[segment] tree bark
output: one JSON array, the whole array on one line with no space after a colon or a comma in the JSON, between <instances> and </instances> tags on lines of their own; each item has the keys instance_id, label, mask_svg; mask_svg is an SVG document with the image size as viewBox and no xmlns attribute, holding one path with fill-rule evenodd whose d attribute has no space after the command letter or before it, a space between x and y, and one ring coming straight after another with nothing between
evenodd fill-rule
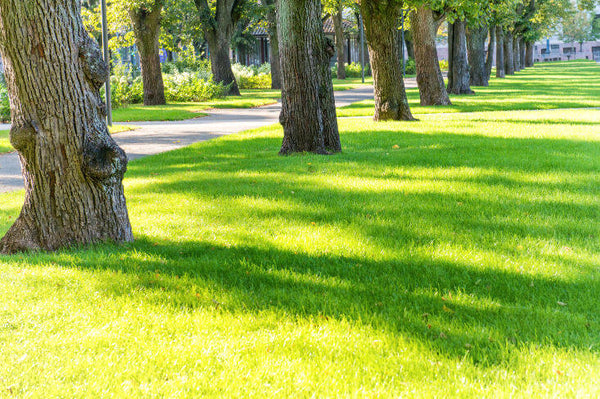
<instances>
[{"instance_id":1,"label":"tree bark","mask_svg":"<svg viewBox=\"0 0 600 399\"><path fill-rule=\"evenodd\" d=\"M155 0L150 8L143 6L136 8L129 9L129 15L133 26L136 45L140 54L141 74L142 73L144 105L162 105L166 104L161 66L160 62L159 45L159 41L161 22L161 16L163 5L163 0Z\"/></svg>"},{"instance_id":2,"label":"tree bark","mask_svg":"<svg viewBox=\"0 0 600 399\"><path fill-rule=\"evenodd\" d=\"M498 26L496 29L496 78L505 78L505 68L504 47L505 44L504 39L504 33L502 27Z\"/></svg>"},{"instance_id":3,"label":"tree bark","mask_svg":"<svg viewBox=\"0 0 600 399\"><path fill-rule=\"evenodd\" d=\"M463 20L457 20L453 23L449 23L448 36L449 61L448 80L448 85L447 89L449 94L473 94L470 85L469 67L467 58L466 35L466 22Z\"/></svg>"},{"instance_id":4,"label":"tree bark","mask_svg":"<svg viewBox=\"0 0 600 399\"><path fill-rule=\"evenodd\" d=\"M408 104L401 68L398 35L398 23L402 2L379 0L361 0L360 5L364 21L366 38L367 40L374 83L375 105L375 111L374 120L378 121L389 120L414 120Z\"/></svg>"},{"instance_id":5,"label":"tree bark","mask_svg":"<svg viewBox=\"0 0 600 399\"><path fill-rule=\"evenodd\" d=\"M514 69L513 50L513 39L512 34L508 29L504 33L504 50L505 72L506 75L514 75L515 71Z\"/></svg>"},{"instance_id":6,"label":"tree bark","mask_svg":"<svg viewBox=\"0 0 600 399\"><path fill-rule=\"evenodd\" d=\"M343 27L343 22L342 13L343 7L341 2L340 2L338 10L332 17L334 26L335 34L335 43L337 59L337 79L346 79L345 62L345 37Z\"/></svg>"},{"instance_id":7,"label":"tree bark","mask_svg":"<svg viewBox=\"0 0 600 399\"><path fill-rule=\"evenodd\" d=\"M109 135L105 121L106 108L99 95L99 89L109 78L109 67L102 61L99 46L88 34L83 26L79 1L59 0L13 1L0 1L0 52L4 63L6 79L11 102L12 124L10 139L21 160L25 182L25 203L18 218L0 242L0 252L5 253L33 250L56 250L63 247L104 241L127 242L133 239L121 181L128 165L126 156Z\"/></svg>"},{"instance_id":8,"label":"tree bark","mask_svg":"<svg viewBox=\"0 0 600 399\"><path fill-rule=\"evenodd\" d=\"M270 52L271 78L272 79L271 88L279 91L282 87L281 78L281 71L279 50L279 46L277 22L277 11L273 0L268 3L270 8L267 17Z\"/></svg>"},{"instance_id":9,"label":"tree bark","mask_svg":"<svg viewBox=\"0 0 600 399\"><path fill-rule=\"evenodd\" d=\"M534 65L534 44L535 43L527 41L529 42L526 42L526 59L525 63L526 67L533 67Z\"/></svg>"},{"instance_id":10,"label":"tree bark","mask_svg":"<svg viewBox=\"0 0 600 399\"><path fill-rule=\"evenodd\" d=\"M519 37L519 48L520 52L519 56L520 66L521 69L524 69L526 66L525 57L526 59L526 50L525 41L523 37Z\"/></svg>"},{"instance_id":11,"label":"tree bark","mask_svg":"<svg viewBox=\"0 0 600 399\"><path fill-rule=\"evenodd\" d=\"M513 54L514 72L518 72L521 70L520 61L520 56L519 43L518 36L514 35L513 38Z\"/></svg>"},{"instance_id":12,"label":"tree bark","mask_svg":"<svg viewBox=\"0 0 600 399\"><path fill-rule=\"evenodd\" d=\"M485 65L486 77L488 84L491 77L491 72L493 65L494 57L494 53L496 37L496 27L492 25L489 29L489 38Z\"/></svg>"},{"instance_id":13,"label":"tree bark","mask_svg":"<svg viewBox=\"0 0 600 399\"><path fill-rule=\"evenodd\" d=\"M488 80L486 68L485 47L485 43L488 31L487 27L482 27L472 28L468 27L466 31L466 36L468 52L468 59L470 83L471 86L488 86Z\"/></svg>"},{"instance_id":14,"label":"tree bark","mask_svg":"<svg viewBox=\"0 0 600 399\"><path fill-rule=\"evenodd\" d=\"M406 51L409 59L415 59L416 56L415 53L414 36L413 38L412 30L406 30L405 33L405 39Z\"/></svg>"},{"instance_id":15,"label":"tree bark","mask_svg":"<svg viewBox=\"0 0 600 399\"><path fill-rule=\"evenodd\" d=\"M217 83L222 83L230 87L228 94L234 96L240 96L239 88L231 67L230 51L231 41L235 28L235 26L242 16L242 7L245 0L216 0L216 9L212 10L207 0L194 0L196 7L199 11L202 22L202 27L204 34L209 46L209 55L213 80Z\"/></svg>"},{"instance_id":16,"label":"tree bark","mask_svg":"<svg viewBox=\"0 0 600 399\"><path fill-rule=\"evenodd\" d=\"M433 11L429 8L421 6L411 12L410 16L411 22L411 28L415 44L415 59L417 76L420 98L420 104L424 106L435 105L451 105L440 68L438 58L435 39L437 25L434 18Z\"/></svg>"},{"instance_id":17,"label":"tree bark","mask_svg":"<svg viewBox=\"0 0 600 399\"><path fill-rule=\"evenodd\" d=\"M282 93L282 109L280 121L284 129L284 137L280 154L285 155L297 152L311 152L319 154L327 154L341 151L329 61L335 50L331 42L326 42L321 19L321 0L287 0L279 3L279 37L283 86Z\"/></svg>"}]
</instances>

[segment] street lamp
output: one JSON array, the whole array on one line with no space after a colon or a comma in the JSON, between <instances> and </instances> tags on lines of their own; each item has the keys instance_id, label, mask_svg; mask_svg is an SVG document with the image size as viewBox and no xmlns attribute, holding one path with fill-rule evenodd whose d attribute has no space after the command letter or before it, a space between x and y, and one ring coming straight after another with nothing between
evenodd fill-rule
<instances>
[{"instance_id":1,"label":"street lamp","mask_svg":"<svg viewBox=\"0 0 600 399\"><path fill-rule=\"evenodd\" d=\"M105 86L105 95L107 114L107 125L112 127L112 119L111 96L110 73L110 56L108 46L108 34L107 11L107 7L106 0L101 0L102 26L102 39L104 60L109 67L109 78Z\"/></svg>"}]
</instances>

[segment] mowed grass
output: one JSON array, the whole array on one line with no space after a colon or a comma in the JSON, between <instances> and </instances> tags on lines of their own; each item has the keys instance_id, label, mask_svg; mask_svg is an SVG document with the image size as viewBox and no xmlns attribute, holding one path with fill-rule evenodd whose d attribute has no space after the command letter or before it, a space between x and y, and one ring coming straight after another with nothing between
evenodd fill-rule
<instances>
[{"instance_id":1,"label":"mowed grass","mask_svg":"<svg viewBox=\"0 0 600 399\"><path fill-rule=\"evenodd\" d=\"M407 94L413 114L438 113L471 112L510 110L542 110L546 109L600 107L600 82L598 78L600 74L600 64L593 61L579 60L570 62L540 63L531 68L526 69L504 79L491 78L489 87L472 87L476 94L465 96L450 95L453 106L422 107L420 102L418 89L408 89ZM366 100L338 110L338 116L368 116L374 114L374 100Z\"/></svg>"},{"instance_id":2,"label":"mowed grass","mask_svg":"<svg viewBox=\"0 0 600 399\"><path fill-rule=\"evenodd\" d=\"M130 163L125 185L136 242L125 246L104 245L49 254L29 254L0 258L0 395L35 397L337 397L598 397L600 368L600 112L593 110L512 112L423 116L419 122L375 123L360 119L341 121L343 153L335 156L277 156L283 132L276 126L234 135ZM22 192L0 196L0 236L14 222L23 199Z\"/></svg>"}]
</instances>

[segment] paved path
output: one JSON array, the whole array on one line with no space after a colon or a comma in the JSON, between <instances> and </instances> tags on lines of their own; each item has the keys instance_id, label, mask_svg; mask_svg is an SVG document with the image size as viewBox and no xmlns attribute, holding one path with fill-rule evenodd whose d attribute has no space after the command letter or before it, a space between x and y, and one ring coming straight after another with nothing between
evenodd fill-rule
<instances>
[{"instance_id":1,"label":"paved path","mask_svg":"<svg viewBox=\"0 0 600 399\"><path fill-rule=\"evenodd\" d=\"M141 128L134 131L120 133L113 136L118 144L127 152L129 160L181 148L195 143L238 132L277 123L280 111L280 103L251 109L234 109L210 110L207 117L175 122L132 122ZM15 153L0 155L0 192L14 191L23 188L20 163ZM357 89L335 92L336 102L337 107L349 105L355 102L373 98L373 86L366 86ZM414 78L406 80L406 87L417 87ZM9 129L10 125L0 125L0 129Z\"/></svg>"}]
</instances>

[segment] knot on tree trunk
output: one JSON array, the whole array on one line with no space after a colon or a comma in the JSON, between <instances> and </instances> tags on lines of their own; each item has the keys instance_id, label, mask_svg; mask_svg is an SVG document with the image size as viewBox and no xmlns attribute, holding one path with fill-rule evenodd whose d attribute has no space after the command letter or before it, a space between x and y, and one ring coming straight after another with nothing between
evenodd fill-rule
<instances>
[{"instance_id":1,"label":"knot on tree trunk","mask_svg":"<svg viewBox=\"0 0 600 399\"><path fill-rule=\"evenodd\" d=\"M34 147L36 142L36 135L40 130L38 125L35 121L31 121L27 123L14 123L10 131L10 141L12 146L18 151L23 154L29 153L27 152Z\"/></svg>"},{"instance_id":2,"label":"knot on tree trunk","mask_svg":"<svg viewBox=\"0 0 600 399\"><path fill-rule=\"evenodd\" d=\"M97 42L90 37L87 33L84 32L82 42L79 49L79 57L82 68L87 79L92 87L96 90L100 90L103 84L109 80L110 74L110 69L108 64L103 59L101 50Z\"/></svg>"},{"instance_id":3,"label":"knot on tree trunk","mask_svg":"<svg viewBox=\"0 0 600 399\"><path fill-rule=\"evenodd\" d=\"M98 136L94 137L86 136L83 148L83 170L85 175L96 181L103 182L115 178L119 181L123 178L127 168L127 157L125 153L109 135L102 137Z\"/></svg>"}]
</instances>

